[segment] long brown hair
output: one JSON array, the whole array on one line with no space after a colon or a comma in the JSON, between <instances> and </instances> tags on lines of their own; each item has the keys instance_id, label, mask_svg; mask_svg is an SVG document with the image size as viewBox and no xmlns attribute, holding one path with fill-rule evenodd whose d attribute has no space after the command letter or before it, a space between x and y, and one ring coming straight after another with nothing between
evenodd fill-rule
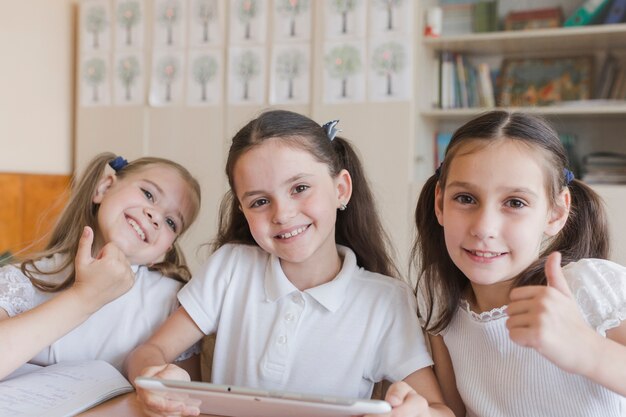
<instances>
[{"instance_id":1,"label":"long brown hair","mask_svg":"<svg viewBox=\"0 0 626 417\"><path fill-rule=\"evenodd\" d=\"M41 252L22 260L20 268L25 275L29 277L35 287L45 292L54 292L62 290L72 285L75 280L75 274L73 263L77 252L79 240L84 227L89 226L97 233L97 216L99 204L94 204L92 200L99 182L106 169L111 169L108 164L117 157L114 153L100 153L91 160L80 178L74 180L72 184L72 193L66 206L62 212L52 231L45 249ZM130 162L116 173L117 178L121 180L128 175L145 169L150 166L158 165L165 166L175 169L188 186L191 200L191 214L181 233L185 232L198 215L201 201L200 187L197 181L185 167L167 159L152 157L145 157ZM169 277L185 282L190 278L191 274L185 263L184 256L177 242L175 242L165 255L162 262L149 266L149 270L156 270ZM53 256L57 253L63 253L68 255L62 264L53 270L42 270L37 267L36 261ZM53 284L36 278L34 274L56 274L69 267L71 271L63 283Z\"/></svg>"},{"instance_id":2,"label":"long brown hair","mask_svg":"<svg viewBox=\"0 0 626 417\"><path fill-rule=\"evenodd\" d=\"M568 218L562 230L544 245L539 258L515 279L513 286L532 285L545 285L544 265L547 255L554 251L562 252L562 265L584 258L607 258L609 251L608 227L603 205L599 196L583 182L575 179L568 181L567 175L568 161L566 152L556 132L544 119L529 114L492 111L469 121L455 132L446 150L444 161L435 174L428 179L420 194L415 213L417 236L410 255L419 272L417 288L426 303L419 312L425 320L427 330L437 334L450 323L464 292L469 285L469 281L451 260L445 244L443 227L438 223L435 213L435 191L437 183L444 190L450 163L469 144L483 143L487 144L503 140L521 141L544 158L545 190L552 208L558 204L558 197L565 187L569 188L571 196L571 205Z\"/></svg>"},{"instance_id":3,"label":"long brown hair","mask_svg":"<svg viewBox=\"0 0 626 417\"><path fill-rule=\"evenodd\" d=\"M350 202L345 210L338 212L335 230L336 243L347 246L355 252L358 265L370 271L392 276L400 276L388 252L392 247L380 221L371 190L363 170L360 159L349 142L344 138L336 137L331 142L321 126L305 116L293 112L281 110L274 110L265 112L245 125L233 138L229 152L225 171L231 188L223 198L220 209L218 235L212 245L213 251L227 243L238 243L252 245L257 245L253 238L244 215L239 209L239 203L234 192L234 167L239 158L251 148L258 146L268 139L279 139L290 146L296 147L309 153L318 161L327 165L330 174L334 179L344 168L351 174L353 190Z\"/></svg>"}]
</instances>

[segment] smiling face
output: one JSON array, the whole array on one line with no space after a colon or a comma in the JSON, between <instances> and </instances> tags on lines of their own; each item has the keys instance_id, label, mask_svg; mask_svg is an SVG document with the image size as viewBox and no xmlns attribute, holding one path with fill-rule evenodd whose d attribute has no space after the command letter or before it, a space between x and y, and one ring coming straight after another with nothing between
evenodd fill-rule
<instances>
[{"instance_id":1,"label":"smiling face","mask_svg":"<svg viewBox=\"0 0 626 417\"><path fill-rule=\"evenodd\" d=\"M254 147L244 153L235 164L233 172L235 192L254 239L262 249L280 258L284 269L290 265L302 266L307 265L311 266L328 259L336 259L338 255L335 244L335 225L337 208L349 199L351 187L350 176L344 169L336 178L331 177L327 166L315 160L310 153L294 146L279 143L278 140L268 139L262 144Z\"/></svg>"},{"instance_id":2,"label":"smiling face","mask_svg":"<svg viewBox=\"0 0 626 417\"><path fill-rule=\"evenodd\" d=\"M452 260L471 282L475 292L478 286L487 286L513 279L538 258L544 237L556 234L564 224L566 213L562 210L551 208L546 193L544 170L541 164L544 160L541 154L514 140L500 140L488 145L480 144L467 152L462 149L451 159L444 190L437 186L435 209L438 221L443 226L446 246Z\"/></svg>"},{"instance_id":3,"label":"smiling face","mask_svg":"<svg viewBox=\"0 0 626 417\"><path fill-rule=\"evenodd\" d=\"M92 202L100 205L97 214L98 225L96 233L96 248L100 248L105 244L111 242L117 245L126 255L132 264L149 265L160 261L184 228L185 220L192 216L192 203L189 187L177 171L170 167L158 165L149 165L143 169L130 173L121 179L112 174L104 177L101 181Z\"/></svg>"}]
</instances>

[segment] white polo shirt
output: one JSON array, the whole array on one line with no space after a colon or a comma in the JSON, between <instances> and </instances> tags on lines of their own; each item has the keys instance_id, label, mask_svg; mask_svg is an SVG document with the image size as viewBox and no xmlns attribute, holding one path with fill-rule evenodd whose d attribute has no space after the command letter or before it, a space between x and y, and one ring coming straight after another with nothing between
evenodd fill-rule
<instances>
[{"instance_id":1,"label":"white polo shirt","mask_svg":"<svg viewBox=\"0 0 626 417\"><path fill-rule=\"evenodd\" d=\"M335 279L325 284L303 291L298 290L283 273L279 259L256 246L229 244L216 251L199 272L178 294L179 301L204 334L217 333L212 373L214 383L229 384L330 395L366 398L370 396L374 383L383 379L397 381L424 367L432 365L417 318L415 300L411 289L400 280L367 271L357 266L355 254L347 247L337 246L343 261L342 269Z\"/></svg>"}]
</instances>

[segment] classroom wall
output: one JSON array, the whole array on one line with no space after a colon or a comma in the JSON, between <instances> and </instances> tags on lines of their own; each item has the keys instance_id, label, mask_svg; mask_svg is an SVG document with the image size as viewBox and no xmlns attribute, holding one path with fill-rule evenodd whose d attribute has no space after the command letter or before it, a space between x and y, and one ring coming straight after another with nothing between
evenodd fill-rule
<instances>
[{"instance_id":1,"label":"classroom wall","mask_svg":"<svg viewBox=\"0 0 626 417\"><path fill-rule=\"evenodd\" d=\"M74 17L76 0L0 0L0 54L3 62L0 81L0 172L64 174L70 174L73 166L73 101Z\"/></svg>"},{"instance_id":2,"label":"classroom wall","mask_svg":"<svg viewBox=\"0 0 626 417\"><path fill-rule=\"evenodd\" d=\"M196 269L206 256L206 251L197 249L216 235L219 202L228 186L224 172L225 158L233 134L248 121L270 106L266 103L262 105L234 105L226 102L221 106L196 108L183 105L163 108L152 107L145 103L140 106L106 106L100 107L76 106L76 166L80 171L95 153L109 150L123 155L128 159L149 155L170 158L186 166L200 181L202 188L202 210L196 223L181 242L192 269ZM322 28L324 17L323 1L314 1L313 6L311 100L308 104L279 106L285 109L308 115L321 124L329 120L340 119L341 134L353 142L361 155L382 215L382 220L390 235L396 249L399 266L404 270L406 266L413 229L411 215L414 208L412 190L407 184L412 175L413 156L412 150L414 103L410 101L396 102L354 102L338 104L325 103L323 97L323 78L324 36ZM152 34L151 22L147 21L143 40L150 46ZM146 47L145 54L146 62L150 62L152 52ZM146 15L151 15L151 2L146 2ZM269 40L265 48L270 49L272 44Z\"/></svg>"}]
</instances>

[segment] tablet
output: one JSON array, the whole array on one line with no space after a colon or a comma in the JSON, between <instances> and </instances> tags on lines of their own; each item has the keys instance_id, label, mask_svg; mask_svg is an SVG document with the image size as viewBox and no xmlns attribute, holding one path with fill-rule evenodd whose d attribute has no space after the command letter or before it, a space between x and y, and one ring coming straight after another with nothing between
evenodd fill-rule
<instances>
[{"instance_id":1,"label":"tablet","mask_svg":"<svg viewBox=\"0 0 626 417\"><path fill-rule=\"evenodd\" d=\"M356 415L385 413L391 411L389 403L380 400L362 399L314 395L292 392L262 390L230 385L222 385L200 382L191 382L160 379L145 377L137 377L135 381L136 386L149 390L164 393L167 397L178 400L183 400L189 404L198 405L201 413L224 416L249 417L347 417Z\"/></svg>"}]
</instances>

